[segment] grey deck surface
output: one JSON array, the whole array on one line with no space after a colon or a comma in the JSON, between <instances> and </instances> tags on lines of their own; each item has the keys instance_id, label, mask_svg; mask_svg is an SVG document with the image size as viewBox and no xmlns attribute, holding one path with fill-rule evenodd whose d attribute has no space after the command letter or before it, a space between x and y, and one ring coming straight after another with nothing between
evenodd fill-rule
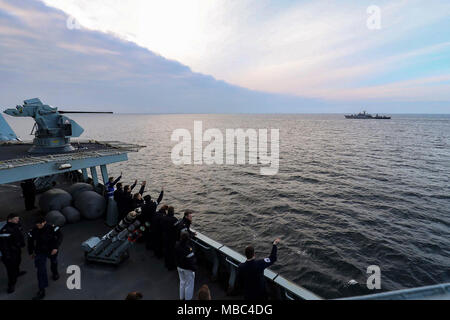
<instances>
[{"instance_id":1,"label":"grey deck surface","mask_svg":"<svg viewBox=\"0 0 450 320\"><path fill-rule=\"evenodd\" d=\"M152 251L147 251L143 244L135 243L130 252L130 258L118 267L100 264L86 264L80 245L85 240L92 236L101 236L109 230L102 220L86 221L64 226L62 230L64 237L59 256L59 269L61 278L55 282L49 278L49 286L46 291L46 299L124 299L127 294L132 291L139 291L143 293L144 299L178 299L178 275L176 271L167 271L162 260L155 258ZM6 294L7 281L5 268L2 262L0 268L0 300L9 299L20 299L29 300L37 291L37 285L36 270L25 248L22 254L22 262L21 269L27 271L27 274L19 278L16 287L16 292L12 294ZM38 213L38 209L28 213L23 210L24 205L19 186L15 185L0 185L0 222L11 212L19 213L23 219L24 229L30 227ZM219 284L211 282L209 278L209 272L205 269L200 268L196 275L195 294L200 286L206 283L210 288L213 299L229 299ZM74 263L81 268L81 290L68 290L66 284L67 277L66 268ZM48 271L51 276L50 269L48 262Z\"/></svg>"},{"instance_id":2,"label":"grey deck surface","mask_svg":"<svg viewBox=\"0 0 450 320\"><path fill-rule=\"evenodd\" d=\"M32 156L36 157L40 156L44 156L47 154L37 154L31 155L27 152L33 145L28 143L24 143L22 144L8 144L0 145L0 161L4 161L9 160L25 158ZM107 146L101 144L95 143L73 143L72 145L76 148L74 151L62 153L61 152L55 153L46 153L49 154L70 154L88 151L93 151L111 149Z\"/></svg>"}]
</instances>

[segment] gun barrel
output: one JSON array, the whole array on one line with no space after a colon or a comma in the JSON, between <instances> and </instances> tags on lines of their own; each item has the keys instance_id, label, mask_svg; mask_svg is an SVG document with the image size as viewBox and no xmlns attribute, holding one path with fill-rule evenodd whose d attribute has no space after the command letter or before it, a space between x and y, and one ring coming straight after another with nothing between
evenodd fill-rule
<instances>
[{"instance_id":1,"label":"gun barrel","mask_svg":"<svg viewBox=\"0 0 450 320\"><path fill-rule=\"evenodd\" d=\"M58 111L60 114L75 113L84 114L82 113L91 114L113 114L113 112L106 112L98 111L100 112L94 111L62 111L58 110Z\"/></svg>"}]
</instances>

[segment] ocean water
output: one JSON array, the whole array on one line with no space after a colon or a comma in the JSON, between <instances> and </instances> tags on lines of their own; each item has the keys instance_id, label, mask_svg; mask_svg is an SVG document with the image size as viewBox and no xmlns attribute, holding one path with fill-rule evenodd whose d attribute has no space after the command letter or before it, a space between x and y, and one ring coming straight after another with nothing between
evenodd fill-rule
<instances>
[{"instance_id":1,"label":"ocean water","mask_svg":"<svg viewBox=\"0 0 450 320\"><path fill-rule=\"evenodd\" d=\"M110 174L117 176L122 170L125 183L130 183L135 179L146 180L150 194L156 198L162 185L166 191L163 203L173 205L179 214L186 209L194 210L194 228L240 252L249 244L254 244L258 256L264 257L270 250L272 240L281 236L278 261L272 268L289 279L327 298L336 298L348 294L342 287L352 278L364 285L368 276L365 271L369 265L379 265L381 272L381 290L392 290L450 281L450 115L394 115L391 120L347 120L341 115L72 115L85 129L84 138L94 138L98 140L117 140L146 145L139 153L130 153L128 162L111 165ZM264 176L260 174L260 165L174 165L171 160L171 150L176 143L169 140L174 129L185 128L192 132L195 119L203 122L203 129L218 128L224 133L226 128L278 128L280 132L280 159L278 175ZM22 138L27 139L32 125L31 119L6 118Z\"/></svg>"}]
</instances>

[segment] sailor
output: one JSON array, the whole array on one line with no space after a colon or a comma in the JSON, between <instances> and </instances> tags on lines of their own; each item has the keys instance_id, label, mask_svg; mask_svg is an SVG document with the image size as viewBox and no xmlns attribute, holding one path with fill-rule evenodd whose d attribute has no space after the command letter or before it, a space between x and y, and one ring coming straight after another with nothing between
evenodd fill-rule
<instances>
[{"instance_id":1,"label":"sailor","mask_svg":"<svg viewBox=\"0 0 450 320\"><path fill-rule=\"evenodd\" d=\"M108 198L114 197L115 187L115 185L119 182L122 177L122 172L118 178L115 181L113 177L109 177L108 181L105 185L107 199Z\"/></svg>"},{"instance_id":2,"label":"sailor","mask_svg":"<svg viewBox=\"0 0 450 320\"><path fill-rule=\"evenodd\" d=\"M135 193L133 196L132 206L133 210L139 207L143 208L141 207L143 206L145 202L143 198L141 193Z\"/></svg>"},{"instance_id":3,"label":"sailor","mask_svg":"<svg viewBox=\"0 0 450 320\"><path fill-rule=\"evenodd\" d=\"M178 240L180 237L181 232L187 232L190 237L192 237L196 236L196 233L190 230L190 226L192 223L192 214L193 214L191 210L186 210L184 213L184 217L180 220L179 221L177 225L178 233Z\"/></svg>"},{"instance_id":4,"label":"sailor","mask_svg":"<svg viewBox=\"0 0 450 320\"><path fill-rule=\"evenodd\" d=\"M132 201L132 197L131 193L134 188L137 184L137 180L135 180L133 184L134 185L125 185L125 186L122 193L118 194L119 198L115 199L118 205L119 213L119 221L124 218L129 211L128 209L132 207L131 203Z\"/></svg>"},{"instance_id":5,"label":"sailor","mask_svg":"<svg viewBox=\"0 0 450 320\"><path fill-rule=\"evenodd\" d=\"M145 230L143 234L143 239L146 244L146 248L149 250L151 246L150 242L151 238L150 229L150 224L152 219L156 212L157 207L162 200L164 191L162 187L160 194L156 202L152 200L150 195L144 196L144 203L142 206L142 213L139 219L140 223L145 226Z\"/></svg>"},{"instance_id":6,"label":"sailor","mask_svg":"<svg viewBox=\"0 0 450 320\"><path fill-rule=\"evenodd\" d=\"M123 193L124 192L122 183L120 182L119 181L116 185L116 190L114 192L113 197L116 202L117 204L119 200Z\"/></svg>"},{"instance_id":7,"label":"sailor","mask_svg":"<svg viewBox=\"0 0 450 320\"><path fill-rule=\"evenodd\" d=\"M238 268L238 281L243 286L244 296L246 300L267 300L267 294L265 285L264 272L265 269L277 261L277 245L281 240L278 238L274 240L270 256L264 259L255 259L255 251L253 246L248 246L245 250L245 254L247 258L246 262L240 264Z\"/></svg>"},{"instance_id":8,"label":"sailor","mask_svg":"<svg viewBox=\"0 0 450 320\"><path fill-rule=\"evenodd\" d=\"M176 261L179 277L180 283L179 292L180 296L180 300L191 300L193 295L194 290L195 276L195 272L197 269L197 264L195 255L193 249L192 245L190 243L190 237L188 232L183 231L180 236L180 241L176 247Z\"/></svg>"},{"instance_id":9,"label":"sailor","mask_svg":"<svg viewBox=\"0 0 450 320\"><path fill-rule=\"evenodd\" d=\"M162 218L162 223L163 241L165 264L166 268L170 271L176 269L175 260L175 247L177 239L177 227L178 219L174 215L174 207L169 206L166 216Z\"/></svg>"},{"instance_id":10,"label":"sailor","mask_svg":"<svg viewBox=\"0 0 450 320\"><path fill-rule=\"evenodd\" d=\"M211 295L210 290L207 284L205 284L201 286L198 292L198 300L211 300Z\"/></svg>"},{"instance_id":11,"label":"sailor","mask_svg":"<svg viewBox=\"0 0 450 320\"><path fill-rule=\"evenodd\" d=\"M7 222L0 231L0 251L2 255L2 261L6 268L8 279L8 284L7 293L13 293L15 289L15 285L18 277L24 275L26 271L20 271L21 255L21 248L25 247L24 235L23 235L19 217L17 214L9 214L7 218Z\"/></svg>"},{"instance_id":12,"label":"sailor","mask_svg":"<svg viewBox=\"0 0 450 320\"><path fill-rule=\"evenodd\" d=\"M33 179L28 179L21 183L21 186L24 199L25 205L26 210L29 211L35 209L35 204L36 188Z\"/></svg>"},{"instance_id":13,"label":"sailor","mask_svg":"<svg viewBox=\"0 0 450 320\"><path fill-rule=\"evenodd\" d=\"M36 220L36 226L28 233L28 251L30 255L34 260L37 270L38 284L39 290L37 294L33 299L38 300L45 298L45 289L48 285L47 268L47 260L49 257L51 265L52 279L55 281L59 279L59 275L57 265L57 259L58 251L62 241L62 234L60 228L57 226L47 224L46 220L41 217Z\"/></svg>"},{"instance_id":14,"label":"sailor","mask_svg":"<svg viewBox=\"0 0 450 320\"><path fill-rule=\"evenodd\" d=\"M157 258L163 258L163 244L162 223L162 219L167 215L168 206L164 205L154 214L150 223L150 239L152 247Z\"/></svg>"},{"instance_id":15,"label":"sailor","mask_svg":"<svg viewBox=\"0 0 450 320\"><path fill-rule=\"evenodd\" d=\"M120 204L121 206L121 201L124 192L123 187L121 182L118 182L116 185L116 189L113 194L113 198L115 201L116 202L119 214L120 216L121 209Z\"/></svg>"},{"instance_id":16,"label":"sailor","mask_svg":"<svg viewBox=\"0 0 450 320\"><path fill-rule=\"evenodd\" d=\"M137 208L139 204L143 202L141 197L144 192L146 184L146 180L141 183L141 187L138 193L137 193L132 196L131 192L134 187L137 184L134 184L129 190L124 190L124 209L126 209L126 213L132 211Z\"/></svg>"},{"instance_id":17,"label":"sailor","mask_svg":"<svg viewBox=\"0 0 450 320\"><path fill-rule=\"evenodd\" d=\"M159 205L163 198L164 193L164 189L162 186L159 196L156 201L157 202L153 201L150 195L146 195L144 198L145 202L145 204L142 208L143 210L143 214L145 214L149 216L153 215L156 211L158 205Z\"/></svg>"},{"instance_id":18,"label":"sailor","mask_svg":"<svg viewBox=\"0 0 450 320\"><path fill-rule=\"evenodd\" d=\"M143 296L144 295L140 292L134 291L135 292L131 292L126 296L125 300L142 300Z\"/></svg>"}]
</instances>

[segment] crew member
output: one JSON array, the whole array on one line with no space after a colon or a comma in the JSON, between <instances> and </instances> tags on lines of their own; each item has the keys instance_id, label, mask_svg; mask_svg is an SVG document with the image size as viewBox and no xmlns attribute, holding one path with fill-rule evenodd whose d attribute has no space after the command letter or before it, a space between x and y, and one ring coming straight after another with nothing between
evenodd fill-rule
<instances>
[{"instance_id":1,"label":"crew member","mask_svg":"<svg viewBox=\"0 0 450 320\"><path fill-rule=\"evenodd\" d=\"M119 211L119 217L120 217L122 210L121 206L122 204L121 200L123 197L124 192L122 183L120 182L119 181L116 185L116 189L114 192L113 197L117 205L118 213Z\"/></svg>"},{"instance_id":2,"label":"crew member","mask_svg":"<svg viewBox=\"0 0 450 320\"><path fill-rule=\"evenodd\" d=\"M35 209L35 204L36 188L33 179L28 179L21 183L21 186L24 199L25 205L26 210L29 211Z\"/></svg>"},{"instance_id":3,"label":"crew member","mask_svg":"<svg viewBox=\"0 0 450 320\"><path fill-rule=\"evenodd\" d=\"M2 254L2 261L6 268L8 279L8 284L7 293L13 293L15 289L15 285L18 277L24 275L26 271L20 271L21 255L21 248L25 247L24 235L21 228L19 216L16 214L9 214L7 218L7 223L0 231L0 251Z\"/></svg>"},{"instance_id":4,"label":"crew member","mask_svg":"<svg viewBox=\"0 0 450 320\"><path fill-rule=\"evenodd\" d=\"M151 239L150 239L152 247L157 258L163 258L163 244L162 223L162 219L167 215L168 206L164 204L153 216L150 226L150 235Z\"/></svg>"},{"instance_id":5,"label":"crew member","mask_svg":"<svg viewBox=\"0 0 450 320\"><path fill-rule=\"evenodd\" d=\"M131 193L137 183L136 179L133 184L134 185L128 186L130 185L125 185L123 191L124 192L117 196L121 196L115 201L118 201L119 217L119 221L125 217L130 210L127 210L133 206L131 205L132 199L132 195Z\"/></svg>"},{"instance_id":6,"label":"crew member","mask_svg":"<svg viewBox=\"0 0 450 320\"><path fill-rule=\"evenodd\" d=\"M115 181L113 177L109 177L108 181L105 185L107 199L108 198L114 197L115 187L115 185L119 182L122 177L122 172L118 178Z\"/></svg>"},{"instance_id":7,"label":"crew member","mask_svg":"<svg viewBox=\"0 0 450 320\"><path fill-rule=\"evenodd\" d=\"M51 265L52 279L55 281L59 279L59 275L57 265L57 258L59 247L62 241L62 234L59 227L53 225L49 225L44 218L41 217L36 220L36 226L28 233L28 251L30 255L34 260L37 270L38 284L39 290L37 294L33 299L38 300L45 298L45 289L48 285L47 268L47 259L50 258Z\"/></svg>"},{"instance_id":8,"label":"crew member","mask_svg":"<svg viewBox=\"0 0 450 320\"><path fill-rule=\"evenodd\" d=\"M201 286L198 292L198 300L211 300L211 294L209 288L207 284L205 284Z\"/></svg>"},{"instance_id":9,"label":"crew member","mask_svg":"<svg viewBox=\"0 0 450 320\"><path fill-rule=\"evenodd\" d=\"M195 255L191 244L190 243L190 235L186 232L182 232L180 238L181 239L176 248L176 261L179 277L180 283L179 292L180 296L180 300L191 300L193 296L195 279L195 272L197 269L197 264Z\"/></svg>"},{"instance_id":10,"label":"crew member","mask_svg":"<svg viewBox=\"0 0 450 320\"><path fill-rule=\"evenodd\" d=\"M131 192L135 185L135 184L128 190L130 191L125 190L124 197L124 210L125 208L127 213L128 212L132 211L137 208L135 206L142 201L142 195L144 192L146 184L146 180L141 183L141 187L138 193L133 195L132 194ZM137 200L139 201L137 203L136 199Z\"/></svg>"},{"instance_id":11,"label":"crew member","mask_svg":"<svg viewBox=\"0 0 450 320\"><path fill-rule=\"evenodd\" d=\"M158 205L159 205L163 198L164 193L164 189L162 186L159 196L156 201L156 202L152 200L150 195L146 195L144 198L145 202L145 209L144 211L144 206L143 209L143 215L145 210L146 210L148 211L147 212L150 216L154 214L156 211Z\"/></svg>"},{"instance_id":12,"label":"crew member","mask_svg":"<svg viewBox=\"0 0 450 320\"><path fill-rule=\"evenodd\" d=\"M243 285L244 297L247 300L267 300L267 294L265 285L264 272L265 269L277 261L277 245L281 240L278 238L274 240L271 253L269 257L264 259L255 259L255 251L253 246L248 246L245 250L245 254L247 258L246 262L240 264L238 268L238 281Z\"/></svg>"},{"instance_id":13,"label":"crew member","mask_svg":"<svg viewBox=\"0 0 450 320\"><path fill-rule=\"evenodd\" d=\"M132 204L132 206L133 210L139 207L141 207L143 206L145 202L143 198L141 193L135 193L133 197Z\"/></svg>"},{"instance_id":14,"label":"crew member","mask_svg":"<svg viewBox=\"0 0 450 320\"><path fill-rule=\"evenodd\" d=\"M174 207L169 206L166 216L162 218L162 223L163 241L165 264L166 268L170 271L176 269L175 260L175 247L177 239L177 227L176 227L178 220L174 215Z\"/></svg>"},{"instance_id":15,"label":"crew member","mask_svg":"<svg viewBox=\"0 0 450 320\"><path fill-rule=\"evenodd\" d=\"M142 206L142 213L139 218L141 224L145 225L145 230L143 234L143 239L146 244L146 249L150 249L151 234L150 233L150 224L152 219L156 212L157 207L161 201L163 197L164 191L162 187L160 194L156 202L152 200L150 195L144 196L144 203Z\"/></svg>"},{"instance_id":16,"label":"crew member","mask_svg":"<svg viewBox=\"0 0 450 320\"><path fill-rule=\"evenodd\" d=\"M181 232L187 232L188 234L191 238L195 236L197 234L196 233L190 230L190 226L192 223L192 211L188 210L186 210L184 214L184 217L180 220L179 221L177 225L178 233L178 240L180 237Z\"/></svg>"}]
</instances>

